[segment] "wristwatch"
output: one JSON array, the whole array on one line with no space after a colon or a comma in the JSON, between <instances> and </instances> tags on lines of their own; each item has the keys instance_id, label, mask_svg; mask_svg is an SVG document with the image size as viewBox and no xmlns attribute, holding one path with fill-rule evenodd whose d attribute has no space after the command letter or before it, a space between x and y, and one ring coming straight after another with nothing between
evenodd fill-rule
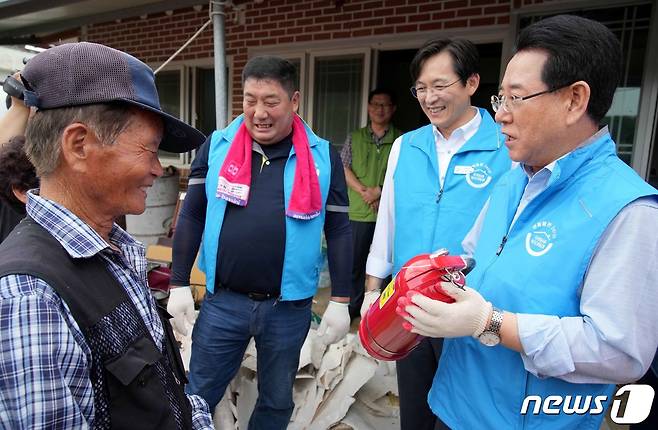
<instances>
[{"instance_id":1,"label":"wristwatch","mask_svg":"<svg viewBox=\"0 0 658 430\"><path fill-rule=\"evenodd\" d=\"M500 331L503 319L503 313L501 310L494 307L492 313L489 325L482 333L478 338L481 343L486 346L494 346L500 343Z\"/></svg>"}]
</instances>

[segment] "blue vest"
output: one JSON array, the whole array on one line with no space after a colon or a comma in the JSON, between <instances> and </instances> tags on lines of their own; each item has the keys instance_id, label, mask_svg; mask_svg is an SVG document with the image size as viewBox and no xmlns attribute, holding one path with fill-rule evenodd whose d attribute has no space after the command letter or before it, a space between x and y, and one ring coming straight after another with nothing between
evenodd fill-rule
<instances>
[{"instance_id":1,"label":"blue vest","mask_svg":"<svg viewBox=\"0 0 658 430\"><path fill-rule=\"evenodd\" d=\"M319 275L322 266L321 239L325 216L325 207L331 179L331 165L329 149L329 142L316 136L305 123L306 132L318 176L322 198L322 209L320 215L310 220L300 220L286 216L286 234L284 260L281 284L281 300L297 300L314 296L317 287ZM216 196L219 172L235 135L243 120L242 114L225 128L212 134L208 160L208 169L205 186L207 199L206 221L198 267L206 274L207 288L210 292L214 291L218 247L227 201ZM296 163L294 145L285 166L283 183L286 209L289 203L294 179Z\"/></svg>"},{"instance_id":2,"label":"blue vest","mask_svg":"<svg viewBox=\"0 0 658 430\"><path fill-rule=\"evenodd\" d=\"M451 254L462 254L461 242L474 222L499 177L510 169L511 163L500 129L486 110L478 109L482 119L477 131L452 157L441 189L437 154L432 125L427 125L403 135L397 164L393 177L395 192L395 227L393 257L393 274L397 273L404 263L418 254L432 252L439 248L447 248Z\"/></svg>"},{"instance_id":3,"label":"blue vest","mask_svg":"<svg viewBox=\"0 0 658 430\"><path fill-rule=\"evenodd\" d=\"M594 142L576 150L557 162L546 189L530 202L508 232L528 179L522 168L513 169L499 181L492 193L475 254L478 265L468 277L468 284L499 308L514 313L555 315L559 317L580 317L580 294L586 270L599 239L609 224L624 206L642 196L655 194L656 190L643 181L615 155L615 144L607 134ZM614 386L602 384L576 384L552 377L539 379L525 370L520 354L502 346L488 347L481 345L476 338L445 339L442 357L429 397L430 408L451 428L558 429L598 429L605 414L568 415L562 412L556 415L538 414L520 414L524 397L535 394L543 399L550 395L608 396L604 408L610 400ZM508 240L499 256L495 255L505 234Z\"/></svg>"}]
</instances>

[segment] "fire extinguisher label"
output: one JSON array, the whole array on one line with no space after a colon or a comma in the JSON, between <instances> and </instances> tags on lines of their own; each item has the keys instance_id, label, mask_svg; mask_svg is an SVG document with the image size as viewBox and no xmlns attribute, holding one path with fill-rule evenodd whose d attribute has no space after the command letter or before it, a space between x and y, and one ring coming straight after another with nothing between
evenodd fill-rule
<instances>
[{"instance_id":1,"label":"fire extinguisher label","mask_svg":"<svg viewBox=\"0 0 658 430\"><path fill-rule=\"evenodd\" d=\"M383 291L380 296L379 303L379 308L381 309L395 292L394 283L395 285L395 279L394 277Z\"/></svg>"}]
</instances>

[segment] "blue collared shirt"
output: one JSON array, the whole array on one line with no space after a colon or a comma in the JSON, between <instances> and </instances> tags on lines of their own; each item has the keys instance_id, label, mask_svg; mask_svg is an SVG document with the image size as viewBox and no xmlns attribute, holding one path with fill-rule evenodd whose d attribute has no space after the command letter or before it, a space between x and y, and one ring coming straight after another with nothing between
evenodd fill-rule
<instances>
[{"instance_id":1,"label":"blue collared shirt","mask_svg":"<svg viewBox=\"0 0 658 430\"><path fill-rule=\"evenodd\" d=\"M630 373L636 373L637 379L650 366L656 350L650 346L658 344L658 327L655 327L655 307L658 302L658 261L655 257L658 253L658 202L655 197L643 197L632 202L619 212L603 233L595 250L579 291L581 317L560 318L556 316L532 314L517 314L518 332L523 351L521 355L526 370L539 377L556 377L574 383L609 383L613 381L627 380ZM533 174L523 165L529 179L514 217L514 221L529 203L547 188L556 162L554 162ZM485 204L473 227L463 241L464 250L472 256L489 204ZM579 146L585 146L609 132L605 126Z\"/></svg>"},{"instance_id":2,"label":"blue collared shirt","mask_svg":"<svg viewBox=\"0 0 658 430\"><path fill-rule=\"evenodd\" d=\"M90 348L67 306L47 283L36 277L25 275L11 275L0 278L0 427L15 429L54 428L87 428L92 426L94 415L92 386L89 376ZM109 269L126 291L145 323L158 348L162 349L164 333L153 299L147 286L145 250L143 246L115 224L112 228L109 237L112 247L92 228L63 206L32 193L28 193L27 213L53 236L73 258L83 258L99 254L106 262ZM187 395L191 405L194 429L213 429L207 404L201 397Z\"/></svg>"}]
</instances>

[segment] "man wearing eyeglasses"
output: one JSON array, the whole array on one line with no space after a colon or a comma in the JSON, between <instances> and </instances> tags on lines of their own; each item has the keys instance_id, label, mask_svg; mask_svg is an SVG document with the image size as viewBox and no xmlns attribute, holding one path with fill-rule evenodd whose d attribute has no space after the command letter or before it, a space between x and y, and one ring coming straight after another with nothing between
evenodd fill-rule
<instances>
[{"instance_id":1,"label":"man wearing eyeglasses","mask_svg":"<svg viewBox=\"0 0 658 430\"><path fill-rule=\"evenodd\" d=\"M358 317L363 300L365 280L365 266L373 235L388 159L393 143L402 133L390 122L396 110L396 96L392 91L382 88L376 88L369 93L368 102L368 125L349 134L341 152L349 196L349 217L352 228L353 246L354 251L349 310L351 319Z\"/></svg>"},{"instance_id":2,"label":"man wearing eyeglasses","mask_svg":"<svg viewBox=\"0 0 658 430\"><path fill-rule=\"evenodd\" d=\"M429 253L441 248L447 248L451 254L462 254L461 243L488 197L498 178L510 168L511 163L498 126L486 110L471 106L471 97L479 86L478 62L480 57L473 42L457 39L430 40L416 54L410 65L413 86L410 93L417 99L430 124L405 134L394 142L390 155L373 240L366 267L367 278L362 316L378 297L382 282L389 274L395 275L406 261L418 254ZM426 339L406 358L397 362L398 383L402 429L434 429L437 425L436 418L427 404L427 396L437 369L442 343L441 339Z\"/></svg>"},{"instance_id":3,"label":"man wearing eyeglasses","mask_svg":"<svg viewBox=\"0 0 658 430\"><path fill-rule=\"evenodd\" d=\"M498 95L491 98L497 121L501 124L511 158L522 165L508 172L496 185L487 204L463 245L471 250L479 265L468 275L468 287L462 290L445 283L441 287L457 301L448 305L416 294L400 309L416 334L446 339L440 368L428 400L433 410L450 428L598 429L615 392L615 384L628 384L640 378L649 368L658 344L658 317L654 308L658 300L658 192L618 158L608 128L599 124L609 110L622 73L622 47L613 33L600 23L575 16L561 15L535 22L521 32L513 58L509 61ZM613 419L643 420L636 404L631 418L631 403L622 407L613 408Z\"/></svg>"}]
</instances>

